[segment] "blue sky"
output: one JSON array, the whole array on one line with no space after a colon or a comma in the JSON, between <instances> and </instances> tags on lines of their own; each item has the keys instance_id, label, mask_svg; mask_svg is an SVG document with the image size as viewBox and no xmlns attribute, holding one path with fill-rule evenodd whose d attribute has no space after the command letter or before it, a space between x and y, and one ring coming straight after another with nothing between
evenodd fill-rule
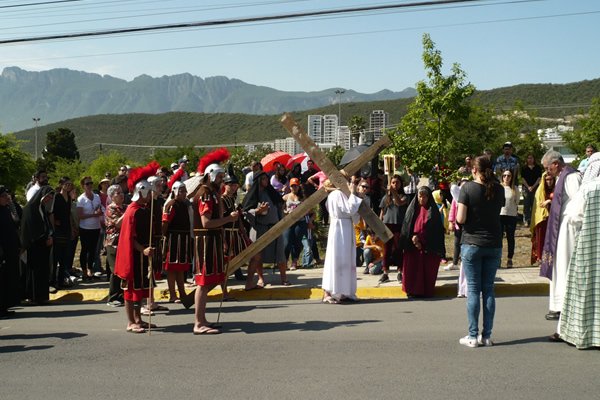
<instances>
[{"instance_id":1,"label":"blue sky","mask_svg":"<svg viewBox=\"0 0 600 400\"><path fill-rule=\"evenodd\" d=\"M421 57L423 32L430 33L445 62L447 73L452 63L457 62L466 72L469 80L479 89L488 89L522 83L564 83L600 77L600 3L596 0L555 0L521 1L483 0L466 4L426 7L284 21L133 35L0 46L0 68L15 66L36 71L57 68L67 68L109 75L129 80L141 74L156 76L190 73L202 77L221 75L251 83L289 91L311 91L337 87L372 93L383 89L402 90L425 78ZM410 3L402 0L377 2L364 0L329 1L301 0L280 1L258 0L210 0L206 1L162 0L86 0L26 7L10 7L25 1L0 1L0 40L60 33L258 16L369 5Z\"/></svg>"}]
</instances>

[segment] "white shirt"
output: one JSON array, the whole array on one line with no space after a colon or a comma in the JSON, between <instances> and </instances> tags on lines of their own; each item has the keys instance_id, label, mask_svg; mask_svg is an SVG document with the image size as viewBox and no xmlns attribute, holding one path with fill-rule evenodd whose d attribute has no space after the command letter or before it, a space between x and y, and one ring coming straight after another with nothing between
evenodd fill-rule
<instances>
[{"instance_id":1,"label":"white shirt","mask_svg":"<svg viewBox=\"0 0 600 400\"><path fill-rule=\"evenodd\" d=\"M33 198L36 193L40 190L40 186L39 183L36 182L35 184L30 187L26 194L26 200L29 201Z\"/></svg>"},{"instance_id":2,"label":"white shirt","mask_svg":"<svg viewBox=\"0 0 600 400\"><path fill-rule=\"evenodd\" d=\"M101 204L100 198L97 194L93 193L93 198L91 201L84 193L78 197L77 202L77 208L83 209L83 215L93 214L98 208L102 209L104 215L104 210ZM100 219L101 215L95 217L80 219L79 224L80 228L92 230L101 228Z\"/></svg>"},{"instance_id":3,"label":"white shirt","mask_svg":"<svg viewBox=\"0 0 600 400\"><path fill-rule=\"evenodd\" d=\"M514 192L509 186L503 186L505 193L505 205L501 208L500 215L509 216L518 216L518 206L520 195L519 190L517 186L514 187Z\"/></svg>"}]
</instances>

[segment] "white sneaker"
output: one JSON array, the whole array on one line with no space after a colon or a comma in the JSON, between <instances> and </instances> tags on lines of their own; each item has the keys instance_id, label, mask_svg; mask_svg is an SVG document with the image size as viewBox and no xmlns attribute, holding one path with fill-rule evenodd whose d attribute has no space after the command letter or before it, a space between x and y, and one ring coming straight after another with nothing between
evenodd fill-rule
<instances>
[{"instance_id":1,"label":"white sneaker","mask_svg":"<svg viewBox=\"0 0 600 400\"><path fill-rule=\"evenodd\" d=\"M459 268L459 267L451 262L446 266L442 269L445 271L458 270Z\"/></svg>"},{"instance_id":2,"label":"white sneaker","mask_svg":"<svg viewBox=\"0 0 600 400\"><path fill-rule=\"evenodd\" d=\"M459 339L459 343L467 347L474 348L478 347L478 341L476 338L472 338L467 335L467 336L464 337Z\"/></svg>"},{"instance_id":3,"label":"white sneaker","mask_svg":"<svg viewBox=\"0 0 600 400\"><path fill-rule=\"evenodd\" d=\"M478 345L488 347L490 347L494 345L494 342L489 338L484 339L483 340L482 335L478 335L477 341Z\"/></svg>"}]
</instances>

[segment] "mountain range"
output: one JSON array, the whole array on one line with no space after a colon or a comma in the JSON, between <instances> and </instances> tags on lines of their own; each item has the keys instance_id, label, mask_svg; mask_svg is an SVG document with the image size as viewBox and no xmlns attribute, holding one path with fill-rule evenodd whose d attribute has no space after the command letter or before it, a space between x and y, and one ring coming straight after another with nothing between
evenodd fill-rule
<instances>
[{"instance_id":1,"label":"mountain range","mask_svg":"<svg viewBox=\"0 0 600 400\"><path fill-rule=\"evenodd\" d=\"M42 125L84 116L104 114L124 114L135 113L158 114L176 111L206 113L233 113L257 115L273 115L292 110L299 111L317 108L337 103L338 97L335 93L336 87L316 92L288 92L246 83L240 80L219 76L203 78L186 73L177 75L153 78L147 75L141 75L130 81L109 76L66 69L55 69L37 72L27 71L17 67L6 67L0 76L0 131L4 133L31 128L33 124L32 117L40 118ZM343 102L364 102L410 98L416 94L414 89L408 88L399 92L384 90L369 95L348 89L343 95Z\"/></svg>"}]
</instances>

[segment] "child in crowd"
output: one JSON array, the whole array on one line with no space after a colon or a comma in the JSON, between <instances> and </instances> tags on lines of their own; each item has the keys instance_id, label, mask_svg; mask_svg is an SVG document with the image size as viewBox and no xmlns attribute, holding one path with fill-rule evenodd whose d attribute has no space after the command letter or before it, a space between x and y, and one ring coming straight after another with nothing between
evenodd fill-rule
<instances>
[{"instance_id":1,"label":"child in crowd","mask_svg":"<svg viewBox=\"0 0 600 400\"><path fill-rule=\"evenodd\" d=\"M382 268L384 244L382 240L371 230L368 230L368 234L365 241L363 254L364 260L363 265L365 268L363 273L368 274L377 275L382 273Z\"/></svg>"}]
</instances>

